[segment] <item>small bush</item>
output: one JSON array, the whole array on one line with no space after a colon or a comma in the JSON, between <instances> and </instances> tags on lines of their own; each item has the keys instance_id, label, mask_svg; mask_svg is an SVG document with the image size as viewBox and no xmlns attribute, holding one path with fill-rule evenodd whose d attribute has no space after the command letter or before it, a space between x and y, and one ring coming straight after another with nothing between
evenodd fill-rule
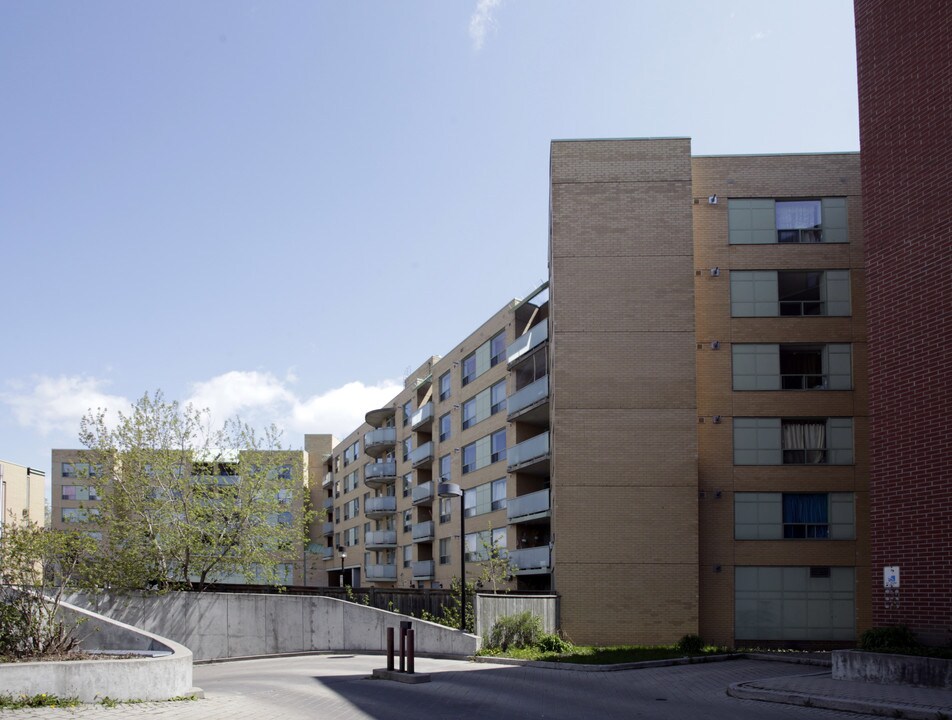
<instances>
[{"instance_id":1,"label":"small bush","mask_svg":"<svg viewBox=\"0 0 952 720\"><path fill-rule=\"evenodd\" d=\"M699 654L703 651L704 643L701 637L696 634L685 634L678 642L676 646L677 650L686 654Z\"/></svg>"},{"instance_id":2,"label":"small bush","mask_svg":"<svg viewBox=\"0 0 952 720\"><path fill-rule=\"evenodd\" d=\"M893 649L904 649L915 648L919 646L914 634L907 626L898 625L867 629L861 636L859 644L861 649L871 651Z\"/></svg>"},{"instance_id":3,"label":"small bush","mask_svg":"<svg viewBox=\"0 0 952 720\"><path fill-rule=\"evenodd\" d=\"M486 641L488 646L506 651L510 648L525 648L535 646L543 634L543 628L541 619L530 612L526 611L515 615L503 616L492 627Z\"/></svg>"},{"instance_id":4,"label":"small bush","mask_svg":"<svg viewBox=\"0 0 952 720\"><path fill-rule=\"evenodd\" d=\"M555 634L542 634L536 643L536 647L543 652L549 652L564 653L572 650L574 645Z\"/></svg>"}]
</instances>

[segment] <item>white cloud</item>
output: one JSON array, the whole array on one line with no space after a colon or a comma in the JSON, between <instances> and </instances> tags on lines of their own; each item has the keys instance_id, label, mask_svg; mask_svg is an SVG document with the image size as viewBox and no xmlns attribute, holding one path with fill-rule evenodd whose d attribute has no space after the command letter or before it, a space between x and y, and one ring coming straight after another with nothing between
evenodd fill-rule
<instances>
[{"instance_id":1,"label":"white cloud","mask_svg":"<svg viewBox=\"0 0 952 720\"><path fill-rule=\"evenodd\" d=\"M210 409L213 425L237 415L250 424L260 426L273 423L285 431L284 443L293 446L302 445L304 433L332 433L340 439L361 424L367 411L385 405L404 387L398 380L386 380L370 385L357 380L312 396L299 396L290 387L299 380L291 371L282 379L268 372L235 370L192 384L183 404L190 403L198 409ZM13 387L11 392L0 394L0 400L11 408L18 424L46 435L54 431L78 432L80 419L92 409L104 408L113 419L118 411L128 412L133 401L121 396L108 394L102 389L109 384L106 380L83 376L38 377L29 383Z\"/></svg>"},{"instance_id":2,"label":"white cloud","mask_svg":"<svg viewBox=\"0 0 952 720\"><path fill-rule=\"evenodd\" d=\"M501 4L501 0L478 0L476 8L470 18L469 25L469 33L475 49L480 50L484 43L486 35L490 27L495 25L495 19L493 15L494 10Z\"/></svg>"},{"instance_id":3,"label":"white cloud","mask_svg":"<svg viewBox=\"0 0 952 720\"><path fill-rule=\"evenodd\" d=\"M767 32L757 30L751 37L751 41L761 41L767 37Z\"/></svg>"},{"instance_id":4,"label":"white cloud","mask_svg":"<svg viewBox=\"0 0 952 720\"><path fill-rule=\"evenodd\" d=\"M104 409L111 415L120 410L127 411L131 402L125 397L107 394L103 389L109 383L105 380L83 376L63 376L55 377L37 376L32 379L32 388L24 392L22 386L14 387L14 391L1 394L0 399L12 409L15 418L21 426L33 428L45 436L57 431L78 433L81 418L91 410Z\"/></svg>"}]
</instances>

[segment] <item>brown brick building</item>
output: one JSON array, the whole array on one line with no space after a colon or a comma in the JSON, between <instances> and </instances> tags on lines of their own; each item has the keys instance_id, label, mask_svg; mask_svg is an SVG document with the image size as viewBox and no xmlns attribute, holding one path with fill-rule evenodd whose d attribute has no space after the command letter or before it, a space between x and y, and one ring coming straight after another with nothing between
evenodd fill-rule
<instances>
[{"instance_id":1,"label":"brown brick building","mask_svg":"<svg viewBox=\"0 0 952 720\"><path fill-rule=\"evenodd\" d=\"M948 412L952 402L952 274L952 204L952 48L949 41L952 5L944 0L898 3L881 0L855 0L866 256L869 349L870 447L870 512L872 559L872 613L876 625L905 623L925 641L944 646L952 642L952 421ZM885 567L899 568L899 588L884 589Z\"/></svg>"}]
</instances>

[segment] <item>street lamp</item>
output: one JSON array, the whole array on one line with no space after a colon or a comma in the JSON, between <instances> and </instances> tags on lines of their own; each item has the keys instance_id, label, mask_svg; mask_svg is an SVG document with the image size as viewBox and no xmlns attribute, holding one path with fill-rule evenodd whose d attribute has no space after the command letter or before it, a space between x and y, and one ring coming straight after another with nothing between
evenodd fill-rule
<instances>
[{"instance_id":1,"label":"street lamp","mask_svg":"<svg viewBox=\"0 0 952 720\"><path fill-rule=\"evenodd\" d=\"M344 588L344 562L346 558L347 554L345 550L344 546L340 545L337 548L340 557L341 563L340 587Z\"/></svg>"},{"instance_id":2,"label":"street lamp","mask_svg":"<svg viewBox=\"0 0 952 720\"><path fill-rule=\"evenodd\" d=\"M460 554L461 596L460 627L461 632L465 632L466 628L466 583L465 560L465 515L463 497L463 492L458 484L448 482L442 477L438 487L438 497L447 498L460 497Z\"/></svg>"}]
</instances>

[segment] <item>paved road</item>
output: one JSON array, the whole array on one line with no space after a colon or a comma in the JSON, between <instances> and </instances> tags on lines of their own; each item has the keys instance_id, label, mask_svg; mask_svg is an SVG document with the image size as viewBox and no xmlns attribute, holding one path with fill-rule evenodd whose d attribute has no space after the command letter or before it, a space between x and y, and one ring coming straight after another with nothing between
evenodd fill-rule
<instances>
[{"instance_id":1,"label":"paved road","mask_svg":"<svg viewBox=\"0 0 952 720\"><path fill-rule=\"evenodd\" d=\"M856 719L868 716L731 698L724 691L732 683L773 677L815 673L815 668L776 662L737 660L708 664L610 672L582 672L419 658L416 671L432 673L432 683L413 685L368 679L372 669L384 664L381 656L345 655L318 655L230 662L195 666L195 684L205 690L206 699L187 702L124 704L111 709L93 705L69 709L39 709L0 712L0 717L87 720L138 718L174 718L202 720L318 719L323 720L488 718L492 720L639 718L690 720Z\"/></svg>"}]
</instances>

